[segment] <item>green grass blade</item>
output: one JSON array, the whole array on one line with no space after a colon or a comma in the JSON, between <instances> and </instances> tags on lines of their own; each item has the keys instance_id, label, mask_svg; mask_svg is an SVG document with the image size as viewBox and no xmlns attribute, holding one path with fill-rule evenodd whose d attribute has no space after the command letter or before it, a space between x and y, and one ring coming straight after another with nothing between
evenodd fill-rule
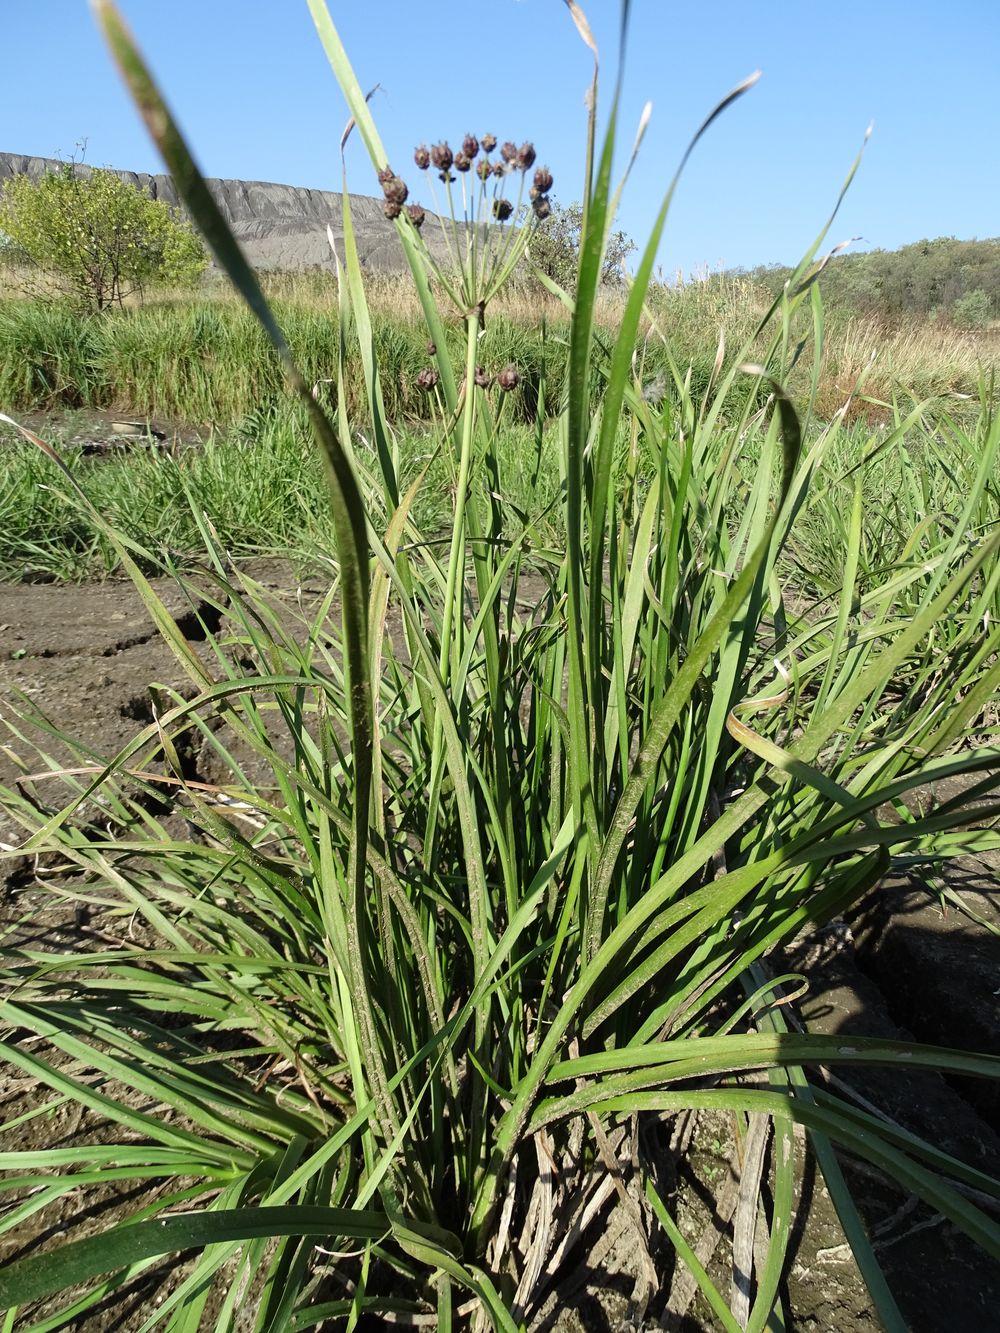
<instances>
[{"instance_id":1,"label":"green grass blade","mask_svg":"<svg viewBox=\"0 0 1000 1333\"><path fill-rule=\"evenodd\" d=\"M385 1213L317 1207L251 1208L181 1214L121 1227L59 1247L57 1251L20 1259L0 1269L0 1309L48 1298L61 1290L150 1257L232 1241L244 1241L259 1237L298 1236L339 1237L354 1240L379 1240L388 1233L389 1225Z\"/></svg>"}]
</instances>

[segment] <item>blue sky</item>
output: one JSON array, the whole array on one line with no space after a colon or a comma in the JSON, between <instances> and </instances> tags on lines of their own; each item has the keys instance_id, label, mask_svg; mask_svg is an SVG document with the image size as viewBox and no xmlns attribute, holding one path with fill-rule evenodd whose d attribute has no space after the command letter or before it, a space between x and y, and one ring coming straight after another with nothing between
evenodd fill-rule
<instances>
[{"instance_id":1,"label":"blue sky","mask_svg":"<svg viewBox=\"0 0 1000 1333\"><path fill-rule=\"evenodd\" d=\"M623 153L647 99L654 105L646 142L624 198L619 222L641 242L688 138L722 94L757 68L760 83L711 129L685 174L659 258L666 273L797 259L823 223L870 122L876 127L858 177L830 237L835 242L859 234L865 246L893 247L928 236L1000 236L1000 129L995 62L1000 43L1000 0L845 0L829 7L804 0L686 0L634 0L623 100ZM419 179L411 157L414 144L491 130L501 138L530 139L555 176L554 194L565 203L580 196L589 56L560 0L327 0L363 86L383 85L372 105L392 162L419 199ZM340 186L338 141L347 113L303 0L121 0L121 4L207 174L326 188ZM163 169L105 53L86 0L3 0L2 30L7 56L0 85L0 150L46 156L67 155L85 137L88 162L140 170ZM616 67L618 0L581 0L601 49L605 107ZM371 169L356 145L348 158L350 186L357 193L378 193Z\"/></svg>"}]
</instances>

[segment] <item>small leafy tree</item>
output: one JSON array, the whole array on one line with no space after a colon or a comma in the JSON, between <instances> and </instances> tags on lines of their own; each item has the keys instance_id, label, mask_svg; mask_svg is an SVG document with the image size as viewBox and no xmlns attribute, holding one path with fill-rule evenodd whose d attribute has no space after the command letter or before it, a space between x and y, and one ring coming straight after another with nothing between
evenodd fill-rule
<instances>
[{"instance_id":1,"label":"small leafy tree","mask_svg":"<svg viewBox=\"0 0 1000 1333\"><path fill-rule=\"evenodd\" d=\"M583 207L578 201L564 207L553 198L547 221L532 236L528 251L532 269L552 279L568 291L573 291L575 287L583 220ZM600 278L603 286L616 286L622 283L624 261L636 248L635 244L622 230L614 230L609 237Z\"/></svg>"},{"instance_id":2,"label":"small leafy tree","mask_svg":"<svg viewBox=\"0 0 1000 1333\"><path fill-rule=\"evenodd\" d=\"M15 261L42 275L83 307L99 311L136 293L141 297L150 284L190 284L208 264L205 248L188 223L165 203L134 187L110 169L94 169L83 175L74 162L34 180L22 174L8 179L0 195L0 232L4 239L0 255L8 262Z\"/></svg>"}]
</instances>

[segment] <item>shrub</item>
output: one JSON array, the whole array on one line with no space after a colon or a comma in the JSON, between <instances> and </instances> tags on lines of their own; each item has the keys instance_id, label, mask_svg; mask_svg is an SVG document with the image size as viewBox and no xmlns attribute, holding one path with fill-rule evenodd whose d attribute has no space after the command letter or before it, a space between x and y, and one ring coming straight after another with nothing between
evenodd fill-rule
<instances>
[{"instance_id":1,"label":"shrub","mask_svg":"<svg viewBox=\"0 0 1000 1333\"><path fill-rule=\"evenodd\" d=\"M192 282L207 265L207 254L198 236L166 204L133 187L113 171L99 168L84 172L73 162L34 181L24 174L8 179L0 196L0 230L7 238L9 260L15 257L47 277L82 307L99 311L132 295L142 296L147 287L161 282L182 285Z\"/></svg>"},{"instance_id":2,"label":"shrub","mask_svg":"<svg viewBox=\"0 0 1000 1333\"><path fill-rule=\"evenodd\" d=\"M583 206L577 201L563 207L554 198L545 225L533 236L529 251L529 271L548 277L565 290L574 290L578 266L583 223ZM612 230L607 240L602 262L600 282L605 286L616 287L623 285L625 260L637 249L635 244L622 230ZM531 214L526 208L521 219L526 220Z\"/></svg>"},{"instance_id":3,"label":"shrub","mask_svg":"<svg viewBox=\"0 0 1000 1333\"><path fill-rule=\"evenodd\" d=\"M976 289L966 293L955 301L952 310L954 322L961 328L975 330L987 328L992 320L992 302L988 293L981 289Z\"/></svg>"}]
</instances>

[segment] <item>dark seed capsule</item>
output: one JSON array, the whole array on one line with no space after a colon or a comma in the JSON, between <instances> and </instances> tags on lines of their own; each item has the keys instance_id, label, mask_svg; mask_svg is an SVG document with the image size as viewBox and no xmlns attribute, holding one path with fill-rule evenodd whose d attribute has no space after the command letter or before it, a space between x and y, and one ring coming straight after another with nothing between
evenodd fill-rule
<instances>
[{"instance_id":1,"label":"dark seed capsule","mask_svg":"<svg viewBox=\"0 0 1000 1333\"><path fill-rule=\"evenodd\" d=\"M430 158L433 165L441 172L449 172L454 160L453 155L447 142L441 142L433 146L430 150Z\"/></svg>"},{"instance_id":2,"label":"dark seed capsule","mask_svg":"<svg viewBox=\"0 0 1000 1333\"><path fill-rule=\"evenodd\" d=\"M497 142L496 136L490 133L482 135L481 145L484 152L489 153L495 149Z\"/></svg>"},{"instance_id":3,"label":"dark seed capsule","mask_svg":"<svg viewBox=\"0 0 1000 1333\"><path fill-rule=\"evenodd\" d=\"M547 167L540 167L534 172L533 182L535 190L540 194L547 194L551 190L553 183L553 178L551 173Z\"/></svg>"},{"instance_id":4,"label":"dark seed capsule","mask_svg":"<svg viewBox=\"0 0 1000 1333\"><path fill-rule=\"evenodd\" d=\"M496 376L496 381L500 389L504 392L510 392L517 387L519 380L519 375L517 369L512 365L508 365Z\"/></svg>"},{"instance_id":5,"label":"dark seed capsule","mask_svg":"<svg viewBox=\"0 0 1000 1333\"><path fill-rule=\"evenodd\" d=\"M522 171L527 171L534 163L536 155L533 145L529 142L525 142L517 151L516 157L517 165Z\"/></svg>"},{"instance_id":6,"label":"dark seed capsule","mask_svg":"<svg viewBox=\"0 0 1000 1333\"><path fill-rule=\"evenodd\" d=\"M505 162L512 163L517 159L518 151L517 147L512 141L506 141L501 145L500 152L502 157Z\"/></svg>"},{"instance_id":7,"label":"dark seed capsule","mask_svg":"<svg viewBox=\"0 0 1000 1333\"><path fill-rule=\"evenodd\" d=\"M387 199L384 205L384 214L388 219L393 220L399 217L402 210L402 204Z\"/></svg>"},{"instance_id":8,"label":"dark seed capsule","mask_svg":"<svg viewBox=\"0 0 1000 1333\"><path fill-rule=\"evenodd\" d=\"M416 386L425 392L428 392L436 386L439 380L439 375L437 370L432 367L427 367L419 372L415 380Z\"/></svg>"},{"instance_id":9,"label":"dark seed capsule","mask_svg":"<svg viewBox=\"0 0 1000 1333\"><path fill-rule=\"evenodd\" d=\"M427 354L430 356L436 356L437 352L436 344L432 341L428 341L426 348Z\"/></svg>"},{"instance_id":10,"label":"dark seed capsule","mask_svg":"<svg viewBox=\"0 0 1000 1333\"><path fill-rule=\"evenodd\" d=\"M416 202L408 207L407 213L414 227L418 229L423 225L426 215L424 208Z\"/></svg>"},{"instance_id":11,"label":"dark seed capsule","mask_svg":"<svg viewBox=\"0 0 1000 1333\"><path fill-rule=\"evenodd\" d=\"M501 222L508 220L514 211L513 205L508 199L497 199L494 203L494 216Z\"/></svg>"},{"instance_id":12,"label":"dark seed capsule","mask_svg":"<svg viewBox=\"0 0 1000 1333\"><path fill-rule=\"evenodd\" d=\"M484 389L488 388L492 381L492 377L488 373L483 367L477 365L475 369L474 379L477 386Z\"/></svg>"},{"instance_id":13,"label":"dark seed capsule","mask_svg":"<svg viewBox=\"0 0 1000 1333\"><path fill-rule=\"evenodd\" d=\"M383 187L395 178L395 173L391 167L388 165L378 172L378 180Z\"/></svg>"},{"instance_id":14,"label":"dark seed capsule","mask_svg":"<svg viewBox=\"0 0 1000 1333\"><path fill-rule=\"evenodd\" d=\"M537 219L542 221L549 217L551 213L551 207L547 197L542 196L535 199L532 204L533 210Z\"/></svg>"},{"instance_id":15,"label":"dark seed capsule","mask_svg":"<svg viewBox=\"0 0 1000 1333\"><path fill-rule=\"evenodd\" d=\"M463 173L468 172L471 166L471 158L462 149L454 155L454 166L456 170Z\"/></svg>"},{"instance_id":16,"label":"dark seed capsule","mask_svg":"<svg viewBox=\"0 0 1000 1333\"><path fill-rule=\"evenodd\" d=\"M476 157L479 151L480 143L474 134L467 133L463 140L462 147L462 151L470 160Z\"/></svg>"},{"instance_id":17,"label":"dark seed capsule","mask_svg":"<svg viewBox=\"0 0 1000 1333\"><path fill-rule=\"evenodd\" d=\"M383 184L383 191L386 199L391 203L402 205L406 201L408 194L408 189L404 182L397 176L393 176L391 179Z\"/></svg>"},{"instance_id":18,"label":"dark seed capsule","mask_svg":"<svg viewBox=\"0 0 1000 1333\"><path fill-rule=\"evenodd\" d=\"M431 161L431 155L429 150L426 145L419 145L414 152L414 160L417 166L422 170L427 169Z\"/></svg>"},{"instance_id":19,"label":"dark seed capsule","mask_svg":"<svg viewBox=\"0 0 1000 1333\"><path fill-rule=\"evenodd\" d=\"M476 165L476 173L483 182L487 181L493 173L493 168L491 163L482 157Z\"/></svg>"}]
</instances>

